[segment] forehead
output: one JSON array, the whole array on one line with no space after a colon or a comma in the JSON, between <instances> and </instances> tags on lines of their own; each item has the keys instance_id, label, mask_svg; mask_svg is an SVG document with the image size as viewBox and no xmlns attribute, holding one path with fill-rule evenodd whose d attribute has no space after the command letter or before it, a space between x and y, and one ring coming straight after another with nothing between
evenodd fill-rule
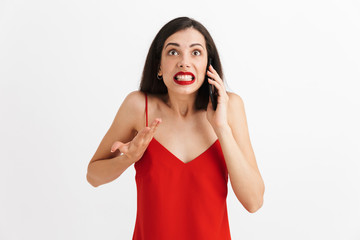
<instances>
[{"instance_id":1,"label":"forehead","mask_svg":"<svg viewBox=\"0 0 360 240\"><path fill-rule=\"evenodd\" d=\"M181 30L169 36L166 40L164 44L165 47L167 43L171 42L180 44L180 46L187 46L193 43L199 43L203 45L205 48L205 39L203 35L197 30L193 28L186 28L188 29Z\"/></svg>"}]
</instances>

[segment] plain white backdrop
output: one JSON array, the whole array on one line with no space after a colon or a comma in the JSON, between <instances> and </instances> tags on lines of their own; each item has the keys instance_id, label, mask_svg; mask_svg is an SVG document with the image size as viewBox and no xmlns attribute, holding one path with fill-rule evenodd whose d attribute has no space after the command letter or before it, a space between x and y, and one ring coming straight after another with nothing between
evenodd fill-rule
<instances>
[{"instance_id":1,"label":"plain white backdrop","mask_svg":"<svg viewBox=\"0 0 360 240\"><path fill-rule=\"evenodd\" d=\"M229 182L228 207L231 236L235 240L275 239L279 240L330 239L360 240L360 96L360 1L342 0L269 1L259 0L234 2L220 1L121 1L71 0L40 1L0 0L0 240L37 239L132 239L136 214L136 191L134 166L129 167L118 179L94 189L86 180L87 165L112 122L118 109L126 95L138 88L146 55L152 41L161 27L175 17L188 16L200 21L212 34L219 51L229 91L237 93L244 101L251 141L266 187L263 207L256 213L248 213L236 198Z\"/></svg>"}]
</instances>

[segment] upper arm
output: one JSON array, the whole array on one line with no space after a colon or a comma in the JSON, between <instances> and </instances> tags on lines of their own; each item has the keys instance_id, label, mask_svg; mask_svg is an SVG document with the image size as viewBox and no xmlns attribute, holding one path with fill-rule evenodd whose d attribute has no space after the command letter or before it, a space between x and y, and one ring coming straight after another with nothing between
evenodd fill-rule
<instances>
[{"instance_id":1,"label":"upper arm","mask_svg":"<svg viewBox=\"0 0 360 240\"><path fill-rule=\"evenodd\" d=\"M253 168L259 171L256 161L255 155L252 146L250 139L245 110L244 102L240 96L234 93L228 92L229 100L229 115L228 113L229 120L229 124L232 130L233 135L239 147Z\"/></svg>"},{"instance_id":2,"label":"upper arm","mask_svg":"<svg viewBox=\"0 0 360 240\"><path fill-rule=\"evenodd\" d=\"M120 107L110 127L105 135L102 140L96 151L89 164L95 161L103 159L107 159L115 157L119 155L119 151L116 151L113 153L110 152L111 147L115 141L120 141L125 143L131 141L136 134L136 128L137 124L142 117L144 112L145 101L144 94L139 91L134 91L127 95Z\"/></svg>"}]
</instances>

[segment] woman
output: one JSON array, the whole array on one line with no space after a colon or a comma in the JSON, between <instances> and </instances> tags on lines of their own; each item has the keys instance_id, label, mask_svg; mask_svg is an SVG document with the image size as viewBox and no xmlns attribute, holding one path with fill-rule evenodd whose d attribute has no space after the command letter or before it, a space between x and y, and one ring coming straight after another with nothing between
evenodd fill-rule
<instances>
[{"instance_id":1,"label":"woman","mask_svg":"<svg viewBox=\"0 0 360 240\"><path fill-rule=\"evenodd\" d=\"M87 178L89 183L95 187L112 181L119 177L133 163L136 170L137 198L137 215L133 239L231 239L230 235L226 202L228 176L234 192L241 204L250 212L256 212L263 204L264 184L257 165L250 141L243 102L239 95L226 91L222 78L221 64L215 44L205 27L195 20L182 16L167 23L156 36L150 48L145 65L139 91L132 92L124 100L113 122L89 164ZM217 106L215 111L208 94L208 83L214 85L217 90ZM212 64L207 72L208 57L212 59Z\"/></svg>"}]
</instances>

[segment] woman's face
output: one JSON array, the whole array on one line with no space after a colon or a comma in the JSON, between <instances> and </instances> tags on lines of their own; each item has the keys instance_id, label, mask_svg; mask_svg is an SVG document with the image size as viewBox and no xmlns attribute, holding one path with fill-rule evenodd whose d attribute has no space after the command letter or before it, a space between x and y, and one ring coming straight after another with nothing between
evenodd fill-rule
<instances>
[{"instance_id":1,"label":"woman's face","mask_svg":"<svg viewBox=\"0 0 360 240\"><path fill-rule=\"evenodd\" d=\"M207 54L205 38L200 32L193 28L186 28L188 29L181 30L168 37L165 42L162 52L159 75L162 75L165 84L169 92L175 92L181 94L190 94L197 91L203 83L207 64Z\"/></svg>"}]
</instances>

